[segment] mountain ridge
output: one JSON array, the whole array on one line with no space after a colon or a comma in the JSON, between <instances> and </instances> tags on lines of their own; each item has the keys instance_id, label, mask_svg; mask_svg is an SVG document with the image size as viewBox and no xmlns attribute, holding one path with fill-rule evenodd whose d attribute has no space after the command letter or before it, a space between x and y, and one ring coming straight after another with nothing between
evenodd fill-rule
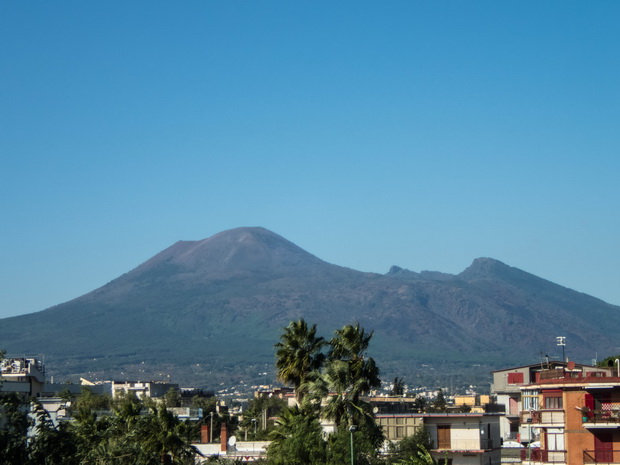
<instances>
[{"instance_id":1,"label":"mountain ridge","mask_svg":"<svg viewBox=\"0 0 620 465\"><path fill-rule=\"evenodd\" d=\"M584 359L597 352L603 354L613 349L620 326L620 308L487 257L475 259L469 267L455 275L432 271L413 272L393 265L386 274L367 273L327 263L279 235L263 228L235 228L198 241L179 241L105 285L68 302L35 313L0 320L0 348L19 353L47 353L48 367L59 376L109 377L130 376L152 376L166 372L193 384L209 385L226 377L247 376L256 370L273 372L273 345L287 322L303 317L328 332L355 321L375 333L371 351L387 375L418 376L421 364L481 364L491 369L509 363L530 362L540 354L554 351L555 335L568 336L571 357Z\"/></svg>"}]
</instances>

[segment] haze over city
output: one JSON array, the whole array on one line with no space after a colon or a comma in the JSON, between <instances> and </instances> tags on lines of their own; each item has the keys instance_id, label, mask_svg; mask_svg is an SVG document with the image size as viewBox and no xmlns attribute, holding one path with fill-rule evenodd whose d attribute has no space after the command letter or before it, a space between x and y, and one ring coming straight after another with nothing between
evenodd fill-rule
<instances>
[{"instance_id":1,"label":"haze over city","mask_svg":"<svg viewBox=\"0 0 620 465\"><path fill-rule=\"evenodd\" d=\"M620 145L620 35L618 2L389 2L185 2L181 4L159 1L87 3L72 1L62 3L6 2L0 6L0 104L1 194L0 318L38 311L82 295L123 274L179 240L198 240L237 226L263 226L328 262L358 270L385 273L394 264L414 271L433 270L459 274L477 257L491 257L562 285L619 305L620 217L619 149Z\"/></svg>"}]
</instances>

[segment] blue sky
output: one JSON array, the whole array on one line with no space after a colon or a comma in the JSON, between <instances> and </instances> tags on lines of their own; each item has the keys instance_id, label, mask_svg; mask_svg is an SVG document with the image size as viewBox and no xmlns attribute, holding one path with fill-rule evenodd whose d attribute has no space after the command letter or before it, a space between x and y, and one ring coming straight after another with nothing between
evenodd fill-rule
<instances>
[{"instance_id":1,"label":"blue sky","mask_svg":"<svg viewBox=\"0 0 620 465\"><path fill-rule=\"evenodd\" d=\"M178 240L198 240L237 226L264 226L330 263L383 274L394 264L413 270L462 271L477 257L491 257L573 289L620 305L620 156L620 2L522 1L365 2L201 1L148 1L3 2L0 6L0 317L42 310L100 287Z\"/></svg>"}]
</instances>

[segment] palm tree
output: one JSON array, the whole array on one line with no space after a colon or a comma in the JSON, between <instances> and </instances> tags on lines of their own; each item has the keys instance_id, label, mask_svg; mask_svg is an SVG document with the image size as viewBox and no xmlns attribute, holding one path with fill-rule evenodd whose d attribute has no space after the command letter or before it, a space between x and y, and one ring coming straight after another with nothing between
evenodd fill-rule
<instances>
[{"instance_id":1,"label":"palm tree","mask_svg":"<svg viewBox=\"0 0 620 465\"><path fill-rule=\"evenodd\" d=\"M379 370L373 358L365 356L373 333L366 334L365 330L358 323L354 326L348 324L341 329L336 331L336 336L330 341L331 349L328 356L331 364L337 361L345 362L348 371L349 395L354 403L358 403L360 395L368 394L372 389L380 387Z\"/></svg>"},{"instance_id":2,"label":"palm tree","mask_svg":"<svg viewBox=\"0 0 620 465\"><path fill-rule=\"evenodd\" d=\"M439 465L440 462L432 456L428 450L423 446L421 446L416 455L411 455L397 462L396 461L396 465ZM446 455L445 463L449 462Z\"/></svg>"},{"instance_id":3,"label":"palm tree","mask_svg":"<svg viewBox=\"0 0 620 465\"><path fill-rule=\"evenodd\" d=\"M189 427L165 407L153 405L150 409L150 415L142 417L142 426L138 430L145 448L151 452L152 456L158 456L162 464L169 465L187 463L194 463L196 454L196 449L189 442Z\"/></svg>"},{"instance_id":4,"label":"palm tree","mask_svg":"<svg viewBox=\"0 0 620 465\"><path fill-rule=\"evenodd\" d=\"M276 422L276 426L270 433L269 437L272 441L268 449L269 463L276 465L301 465L317 463L325 463L326 451L326 443L323 437L323 431L317 415L313 411L297 406L285 409Z\"/></svg>"},{"instance_id":5,"label":"palm tree","mask_svg":"<svg viewBox=\"0 0 620 465\"><path fill-rule=\"evenodd\" d=\"M373 332L366 334L365 330L359 326L359 322L354 325L346 325L342 328L335 331L335 337L329 341L331 348L329 354L329 359L354 360L363 358L368 348Z\"/></svg>"},{"instance_id":6,"label":"palm tree","mask_svg":"<svg viewBox=\"0 0 620 465\"><path fill-rule=\"evenodd\" d=\"M404 383L403 378L395 377L394 380L391 391L390 390L390 395L397 396L402 396L404 395L405 387Z\"/></svg>"},{"instance_id":7,"label":"palm tree","mask_svg":"<svg viewBox=\"0 0 620 465\"><path fill-rule=\"evenodd\" d=\"M289 323L280 338L280 342L276 344L276 359L277 376L279 380L294 387L296 394L301 401L304 393L299 389L307 379L309 373L319 370L323 363L325 356L321 351L325 344L324 338L316 336L316 325L309 326L303 319Z\"/></svg>"},{"instance_id":8,"label":"palm tree","mask_svg":"<svg viewBox=\"0 0 620 465\"><path fill-rule=\"evenodd\" d=\"M358 425L374 423L370 405L359 398L368 393L372 388L380 387L379 371L373 358L366 357L366 351L373 333L367 334L358 324L355 326L348 325L336 331L335 336L330 342L331 348L326 365L319 377L313 373L308 376L308 389L316 399L326 399L322 414L326 418L333 420L337 426L345 424Z\"/></svg>"}]
</instances>

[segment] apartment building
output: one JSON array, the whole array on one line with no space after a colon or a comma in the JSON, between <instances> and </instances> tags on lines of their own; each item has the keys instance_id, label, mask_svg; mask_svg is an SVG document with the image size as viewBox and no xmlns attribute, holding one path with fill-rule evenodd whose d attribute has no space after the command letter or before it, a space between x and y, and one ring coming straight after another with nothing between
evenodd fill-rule
<instances>
[{"instance_id":1,"label":"apartment building","mask_svg":"<svg viewBox=\"0 0 620 465\"><path fill-rule=\"evenodd\" d=\"M572 370L584 374L604 372L611 376L611 369L597 367L579 364L572 362L553 361L545 360L537 364L533 364L504 369L491 372L493 379L490 393L496 397L496 404L504 406L505 415L500 421L500 434L503 441L516 441L524 444L535 441L530 436L531 429L520 427L520 413L531 409L534 395L528 390L522 390L522 387L535 383L541 379L541 373L547 373L555 371L564 372L567 368L567 364L571 362Z\"/></svg>"},{"instance_id":2,"label":"apartment building","mask_svg":"<svg viewBox=\"0 0 620 465\"><path fill-rule=\"evenodd\" d=\"M537 447L527 447L521 451L521 458L524 465L553 464L557 465L608 464L620 463L620 377L610 369L596 369L590 366L587 370L569 361L565 367L554 368L540 372L537 380L520 388L522 396L522 409L520 413L520 429L524 432L529 431L529 444Z\"/></svg>"},{"instance_id":3,"label":"apartment building","mask_svg":"<svg viewBox=\"0 0 620 465\"><path fill-rule=\"evenodd\" d=\"M416 413L412 414L376 414L376 421L382 428L387 440L397 441L412 435L421 428L426 428L430 435L434 445L431 454L439 460L447 459L447 465L498 465L500 461L500 448L499 421L500 415L496 414L476 413Z\"/></svg>"},{"instance_id":4,"label":"apartment building","mask_svg":"<svg viewBox=\"0 0 620 465\"><path fill-rule=\"evenodd\" d=\"M35 357L8 357L0 360L0 391L9 392L16 392L28 397L39 397L45 390L45 385L46 381L45 374L45 367L41 360Z\"/></svg>"}]
</instances>

